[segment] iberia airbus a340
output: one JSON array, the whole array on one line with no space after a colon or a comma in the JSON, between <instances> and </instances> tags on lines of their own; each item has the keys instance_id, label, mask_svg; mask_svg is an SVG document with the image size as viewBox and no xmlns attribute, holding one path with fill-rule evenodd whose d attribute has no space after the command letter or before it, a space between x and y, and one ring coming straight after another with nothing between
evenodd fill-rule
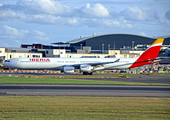
<instances>
[{"instance_id":1,"label":"iberia airbus a340","mask_svg":"<svg viewBox=\"0 0 170 120\"><path fill-rule=\"evenodd\" d=\"M157 39L145 52L138 57L136 58L15 58L7 60L3 63L3 65L10 68L21 69L33 69L31 70L38 69L54 69L63 71L66 73L74 73L75 69L79 69L85 75L92 75L93 71L101 70L118 69L128 69L141 66L152 63L156 60L163 42L165 40L163 39Z\"/></svg>"}]
</instances>

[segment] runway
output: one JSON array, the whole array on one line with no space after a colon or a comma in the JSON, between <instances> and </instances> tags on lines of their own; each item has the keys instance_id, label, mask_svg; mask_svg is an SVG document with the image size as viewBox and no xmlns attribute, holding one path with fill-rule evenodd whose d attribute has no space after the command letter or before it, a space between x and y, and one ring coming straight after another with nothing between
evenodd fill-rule
<instances>
[{"instance_id":1,"label":"runway","mask_svg":"<svg viewBox=\"0 0 170 120\"><path fill-rule=\"evenodd\" d=\"M3 96L81 96L108 97L170 97L170 86L124 86L104 85L33 85L7 84L1 84L0 87L0 95Z\"/></svg>"}]
</instances>

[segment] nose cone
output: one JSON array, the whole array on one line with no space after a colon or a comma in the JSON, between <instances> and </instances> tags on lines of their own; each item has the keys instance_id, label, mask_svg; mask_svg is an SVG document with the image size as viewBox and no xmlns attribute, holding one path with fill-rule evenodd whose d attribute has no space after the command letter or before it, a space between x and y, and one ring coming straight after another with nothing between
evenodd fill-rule
<instances>
[{"instance_id":1,"label":"nose cone","mask_svg":"<svg viewBox=\"0 0 170 120\"><path fill-rule=\"evenodd\" d=\"M6 61L1 64L5 66L7 67L10 67L10 61L8 60L4 60Z\"/></svg>"},{"instance_id":2,"label":"nose cone","mask_svg":"<svg viewBox=\"0 0 170 120\"><path fill-rule=\"evenodd\" d=\"M9 68L18 68L17 60L18 62L18 60L14 58L13 59L5 60L6 61L2 64L5 66Z\"/></svg>"}]
</instances>

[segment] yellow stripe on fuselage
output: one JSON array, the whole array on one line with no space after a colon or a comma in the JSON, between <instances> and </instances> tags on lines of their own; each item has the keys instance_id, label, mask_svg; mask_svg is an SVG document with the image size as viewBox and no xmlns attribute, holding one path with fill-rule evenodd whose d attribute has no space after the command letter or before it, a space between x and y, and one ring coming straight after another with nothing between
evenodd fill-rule
<instances>
[{"instance_id":1,"label":"yellow stripe on fuselage","mask_svg":"<svg viewBox=\"0 0 170 120\"><path fill-rule=\"evenodd\" d=\"M156 44L160 44L161 43L162 44L164 40L163 38L160 38L156 40L155 41L151 46Z\"/></svg>"}]
</instances>

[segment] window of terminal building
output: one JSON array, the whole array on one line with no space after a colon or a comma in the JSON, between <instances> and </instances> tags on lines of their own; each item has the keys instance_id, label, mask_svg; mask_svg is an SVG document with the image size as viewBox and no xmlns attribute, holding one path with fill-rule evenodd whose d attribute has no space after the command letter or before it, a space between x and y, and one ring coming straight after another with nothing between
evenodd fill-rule
<instances>
[{"instance_id":1,"label":"window of terminal building","mask_svg":"<svg viewBox=\"0 0 170 120\"><path fill-rule=\"evenodd\" d=\"M48 54L48 51L46 51L46 54Z\"/></svg>"},{"instance_id":2,"label":"window of terminal building","mask_svg":"<svg viewBox=\"0 0 170 120\"><path fill-rule=\"evenodd\" d=\"M29 55L26 56L29 58Z\"/></svg>"},{"instance_id":3,"label":"window of terminal building","mask_svg":"<svg viewBox=\"0 0 170 120\"><path fill-rule=\"evenodd\" d=\"M136 56L134 55L129 55L130 58L134 58Z\"/></svg>"},{"instance_id":4,"label":"window of terminal building","mask_svg":"<svg viewBox=\"0 0 170 120\"><path fill-rule=\"evenodd\" d=\"M12 58L12 55L10 55L10 58Z\"/></svg>"},{"instance_id":5,"label":"window of terminal building","mask_svg":"<svg viewBox=\"0 0 170 120\"><path fill-rule=\"evenodd\" d=\"M124 58L127 58L127 55L124 55Z\"/></svg>"},{"instance_id":6,"label":"window of terminal building","mask_svg":"<svg viewBox=\"0 0 170 120\"><path fill-rule=\"evenodd\" d=\"M40 57L40 55L32 55L32 57Z\"/></svg>"},{"instance_id":7,"label":"window of terminal building","mask_svg":"<svg viewBox=\"0 0 170 120\"><path fill-rule=\"evenodd\" d=\"M1 51L0 51L1 54L3 52Z\"/></svg>"}]
</instances>

